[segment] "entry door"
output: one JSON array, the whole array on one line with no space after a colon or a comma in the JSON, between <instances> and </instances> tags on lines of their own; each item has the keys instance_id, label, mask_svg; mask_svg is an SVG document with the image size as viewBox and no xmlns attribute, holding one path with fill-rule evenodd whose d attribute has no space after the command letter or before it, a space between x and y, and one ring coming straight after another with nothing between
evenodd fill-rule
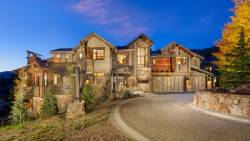
<instances>
[{"instance_id":1,"label":"entry door","mask_svg":"<svg viewBox=\"0 0 250 141\"><path fill-rule=\"evenodd\" d=\"M114 81L115 87L114 85L115 91L118 91L119 90L121 86L125 86L126 84L125 85L126 81L125 83L125 78L120 76L116 76L115 78L114 76Z\"/></svg>"}]
</instances>

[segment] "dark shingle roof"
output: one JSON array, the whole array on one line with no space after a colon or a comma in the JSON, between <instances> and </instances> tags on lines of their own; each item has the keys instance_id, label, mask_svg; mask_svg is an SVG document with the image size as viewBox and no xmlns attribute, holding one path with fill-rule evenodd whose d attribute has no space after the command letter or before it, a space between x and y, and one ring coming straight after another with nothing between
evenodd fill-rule
<instances>
[{"instance_id":1,"label":"dark shingle roof","mask_svg":"<svg viewBox=\"0 0 250 141\"><path fill-rule=\"evenodd\" d=\"M127 46L116 46L117 50L129 49L128 48Z\"/></svg>"},{"instance_id":2,"label":"dark shingle roof","mask_svg":"<svg viewBox=\"0 0 250 141\"><path fill-rule=\"evenodd\" d=\"M59 51L72 51L74 49L70 48L59 48L54 50L50 51L52 52Z\"/></svg>"},{"instance_id":3,"label":"dark shingle roof","mask_svg":"<svg viewBox=\"0 0 250 141\"><path fill-rule=\"evenodd\" d=\"M161 53L161 51L159 50L155 50L157 51L152 51L150 52L152 56L153 55L160 55Z\"/></svg>"},{"instance_id":4,"label":"dark shingle roof","mask_svg":"<svg viewBox=\"0 0 250 141\"><path fill-rule=\"evenodd\" d=\"M48 64L48 66L49 70L55 73L65 74L67 71L67 67L75 64L73 63L68 62L58 63L54 63L52 62Z\"/></svg>"}]
</instances>

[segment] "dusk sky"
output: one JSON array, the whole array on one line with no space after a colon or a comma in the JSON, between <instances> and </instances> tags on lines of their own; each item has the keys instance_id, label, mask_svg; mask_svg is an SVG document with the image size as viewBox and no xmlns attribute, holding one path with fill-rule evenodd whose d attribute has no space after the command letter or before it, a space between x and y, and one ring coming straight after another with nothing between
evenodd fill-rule
<instances>
[{"instance_id":1,"label":"dusk sky","mask_svg":"<svg viewBox=\"0 0 250 141\"><path fill-rule=\"evenodd\" d=\"M103 37L115 45L126 45L140 33L144 33L150 37L154 42L153 49L161 48L170 42L175 41L189 48L205 48L213 46L216 41L220 38L224 25L230 21L231 11L233 4L230 0L139 0L0 0L0 72L14 69L26 65L26 50L30 50L42 54L44 58L49 57L49 51L58 48L71 48L78 44L81 39L91 32L95 32Z\"/></svg>"}]
</instances>

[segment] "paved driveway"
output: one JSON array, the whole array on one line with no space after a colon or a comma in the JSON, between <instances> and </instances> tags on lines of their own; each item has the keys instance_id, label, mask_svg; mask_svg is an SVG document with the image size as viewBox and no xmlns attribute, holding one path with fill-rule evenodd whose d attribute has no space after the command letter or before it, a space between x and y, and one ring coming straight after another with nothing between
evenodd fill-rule
<instances>
[{"instance_id":1,"label":"paved driveway","mask_svg":"<svg viewBox=\"0 0 250 141\"><path fill-rule=\"evenodd\" d=\"M149 97L140 98L131 101L121 106L120 111L120 115L123 121L130 127L135 130L142 135L154 141L220 141L250 141L250 124L227 120L212 116L206 114L192 109L190 105L193 95L177 94L175 95L161 95Z\"/></svg>"}]
</instances>

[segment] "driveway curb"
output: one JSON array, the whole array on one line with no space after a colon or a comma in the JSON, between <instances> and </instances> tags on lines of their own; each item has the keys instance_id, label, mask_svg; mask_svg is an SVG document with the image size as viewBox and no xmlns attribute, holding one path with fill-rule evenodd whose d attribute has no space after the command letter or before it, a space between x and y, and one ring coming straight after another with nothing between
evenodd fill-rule
<instances>
[{"instance_id":1,"label":"driveway curb","mask_svg":"<svg viewBox=\"0 0 250 141\"><path fill-rule=\"evenodd\" d=\"M225 119L235 121L242 122L250 124L250 119L242 118L229 115L220 113L218 113L211 111L203 109L200 108L195 106L192 104L190 104L190 107L195 110L198 111L202 112L206 114L214 116Z\"/></svg>"},{"instance_id":2,"label":"driveway curb","mask_svg":"<svg viewBox=\"0 0 250 141\"><path fill-rule=\"evenodd\" d=\"M114 106L115 107L111 108L110 115L110 120L113 126L114 126L121 132L126 136L132 139L139 141L149 141L149 139L148 139L133 129L128 126L121 118L119 111L121 106L129 102L137 99L138 98L134 99L127 100Z\"/></svg>"}]
</instances>

